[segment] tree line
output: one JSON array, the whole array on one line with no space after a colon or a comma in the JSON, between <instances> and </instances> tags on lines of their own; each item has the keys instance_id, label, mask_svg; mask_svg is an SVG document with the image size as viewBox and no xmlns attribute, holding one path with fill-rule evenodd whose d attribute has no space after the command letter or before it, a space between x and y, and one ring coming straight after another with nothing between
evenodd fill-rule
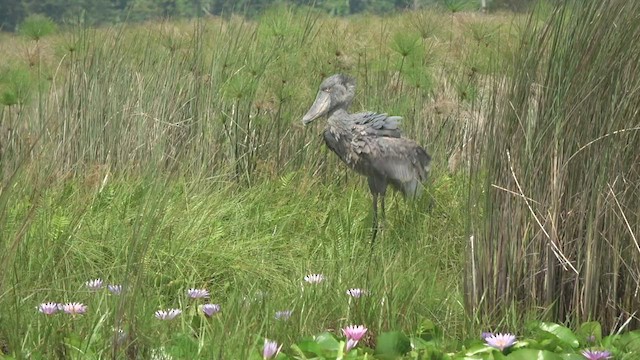
<instances>
[{"instance_id":1,"label":"tree line","mask_svg":"<svg viewBox=\"0 0 640 360\"><path fill-rule=\"evenodd\" d=\"M483 5L493 8L510 8L514 10L522 9L535 1L532 0L336 0L0 0L0 31L15 31L18 25L28 16L34 14L44 15L59 23L81 23L91 25L111 24L126 21L140 21L158 18L190 18L205 15L221 15L233 13L239 13L250 16L258 14L268 7L280 4L310 6L334 15L347 15L366 12L379 14L393 11L427 6L440 5L453 11L478 9Z\"/></svg>"}]
</instances>

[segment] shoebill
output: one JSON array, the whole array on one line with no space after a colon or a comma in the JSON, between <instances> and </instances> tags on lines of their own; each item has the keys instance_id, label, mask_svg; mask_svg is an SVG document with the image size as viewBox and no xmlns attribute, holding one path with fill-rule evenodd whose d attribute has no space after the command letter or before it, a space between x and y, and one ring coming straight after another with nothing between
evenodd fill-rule
<instances>
[{"instance_id":1,"label":"shoebill","mask_svg":"<svg viewBox=\"0 0 640 360\"><path fill-rule=\"evenodd\" d=\"M335 74L325 79L321 84L314 103L302 119L304 126L319 118L326 117L327 123L324 133L325 143L348 167L367 178L372 197L373 217L373 226L372 247L375 240L378 228L378 205L379 201L383 220L385 215L384 202L387 186L390 185L408 198L414 198L420 195L423 185L427 178L430 168L431 157L419 144L412 140L402 137L399 125L401 117L371 112L349 113L349 107L354 98L356 85L354 78L341 74Z\"/></svg>"}]
</instances>

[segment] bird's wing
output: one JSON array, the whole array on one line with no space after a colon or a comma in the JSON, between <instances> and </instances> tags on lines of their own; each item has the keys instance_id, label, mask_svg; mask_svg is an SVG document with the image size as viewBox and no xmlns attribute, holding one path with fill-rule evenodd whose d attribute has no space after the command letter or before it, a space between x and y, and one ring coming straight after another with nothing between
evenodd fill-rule
<instances>
[{"instance_id":1,"label":"bird's wing","mask_svg":"<svg viewBox=\"0 0 640 360\"><path fill-rule=\"evenodd\" d=\"M364 136L374 136L393 137L397 138L401 137L400 124L402 117L398 116L389 116L386 114L382 114L371 112L364 112L350 115L350 119L352 122L352 130L357 134Z\"/></svg>"},{"instance_id":2,"label":"bird's wing","mask_svg":"<svg viewBox=\"0 0 640 360\"><path fill-rule=\"evenodd\" d=\"M419 184L425 181L429 173L431 158L423 148L414 141L404 138L360 136L351 140L351 147L358 156L359 165L368 169L367 173L385 178L395 187L407 195L415 194L418 190Z\"/></svg>"}]
</instances>

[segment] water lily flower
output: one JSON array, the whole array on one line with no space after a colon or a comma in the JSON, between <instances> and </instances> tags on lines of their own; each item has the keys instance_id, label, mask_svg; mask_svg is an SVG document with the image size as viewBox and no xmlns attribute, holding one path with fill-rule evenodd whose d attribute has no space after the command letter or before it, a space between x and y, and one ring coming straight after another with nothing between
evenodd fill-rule
<instances>
[{"instance_id":1,"label":"water lily flower","mask_svg":"<svg viewBox=\"0 0 640 360\"><path fill-rule=\"evenodd\" d=\"M493 334L485 338L486 343L490 346L500 350L501 351L515 344L516 336L512 334L507 333L503 334L499 333L497 334Z\"/></svg>"},{"instance_id":2,"label":"water lily flower","mask_svg":"<svg viewBox=\"0 0 640 360\"><path fill-rule=\"evenodd\" d=\"M89 291L97 291L103 288L103 281L99 278L98 278L86 282L85 284Z\"/></svg>"},{"instance_id":3,"label":"water lily flower","mask_svg":"<svg viewBox=\"0 0 640 360\"><path fill-rule=\"evenodd\" d=\"M66 313L72 315L80 315L86 313L87 309L87 306L81 303L74 302L72 303L67 303L63 305L62 306L62 310Z\"/></svg>"},{"instance_id":4,"label":"water lily flower","mask_svg":"<svg viewBox=\"0 0 640 360\"><path fill-rule=\"evenodd\" d=\"M342 329L343 334L344 334L347 339L351 339L357 341L361 340L364 335L367 331L368 330L365 326L361 325L350 325Z\"/></svg>"},{"instance_id":5,"label":"water lily flower","mask_svg":"<svg viewBox=\"0 0 640 360\"><path fill-rule=\"evenodd\" d=\"M321 274L309 274L311 275L306 275L304 278L305 281L311 284L318 284L324 281L325 280L325 276Z\"/></svg>"},{"instance_id":6,"label":"water lily flower","mask_svg":"<svg viewBox=\"0 0 640 360\"><path fill-rule=\"evenodd\" d=\"M159 310L155 312L155 317L161 320L171 320L181 314L182 310L178 309L170 309L168 310Z\"/></svg>"},{"instance_id":7,"label":"water lily flower","mask_svg":"<svg viewBox=\"0 0 640 360\"><path fill-rule=\"evenodd\" d=\"M219 312L221 308L219 304L205 304L201 306L201 311L208 317L210 317L214 315Z\"/></svg>"},{"instance_id":8,"label":"water lily flower","mask_svg":"<svg viewBox=\"0 0 640 360\"><path fill-rule=\"evenodd\" d=\"M355 347L358 343L358 341L353 339L347 339L346 348L346 352L348 352Z\"/></svg>"},{"instance_id":9,"label":"water lily flower","mask_svg":"<svg viewBox=\"0 0 640 360\"><path fill-rule=\"evenodd\" d=\"M275 319L278 320L287 320L291 317L292 313L292 310L285 310L283 311L277 311L275 314Z\"/></svg>"},{"instance_id":10,"label":"water lily flower","mask_svg":"<svg viewBox=\"0 0 640 360\"><path fill-rule=\"evenodd\" d=\"M107 286L107 287L110 292L115 295L120 295L122 291L122 285L117 285L111 284Z\"/></svg>"},{"instance_id":11,"label":"water lily flower","mask_svg":"<svg viewBox=\"0 0 640 360\"><path fill-rule=\"evenodd\" d=\"M610 359L612 354L608 351L607 351L585 350L581 352L583 353L582 354L586 359L591 360L599 360Z\"/></svg>"},{"instance_id":12,"label":"water lily flower","mask_svg":"<svg viewBox=\"0 0 640 360\"><path fill-rule=\"evenodd\" d=\"M343 333L347 339L346 348L346 352L348 352L357 345L367 331L368 329L362 325L350 325L342 329Z\"/></svg>"},{"instance_id":13,"label":"water lily flower","mask_svg":"<svg viewBox=\"0 0 640 360\"><path fill-rule=\"evenodd\" d=\"M482 340L486 340L487 337L493 336L493 333L489 332L482 332L481 334L481 338Z\"/></svg>"},{"instance_id":14,"label":"water lily flower","mask_svg":"<svg viewBox=\"0 0 640 360\"><path fill-rule=\"evenodd\" d=\"M204 298L208 298L210 294L209 293L207 290L203 289L196 289L192 288L188 290L187 293L190 298L197 299Z\"/></svg>"},{"instance_id":15,"label":"water lily flower","mask_svg":"<svg viewBox=\"0 0 640 360\"><path fill-rule=\"evenodd\" d=\"M351 288L346 291L347 294L353 298L359 298L364 295L368 295L368 291L363 289L357 288Z\"/></svg>"},{"instance_id":16,"label":"water lily flower","mask_svg":"<svg viewBox=\"0 0 640 360\"><path fill-rule=\"evenodd\" d=\"M150 355L150 359L157 360L174 360L173 356L168 353L167 352L165 348L165 347L160 346L162 347L151 349Z\"/></svg>"},{"instance_id":17,"label":"water lily flower","mask_svg":"<svg viewBox=\"0 0 640 360\"><path fill-rule=\"evenodd\" d=\"M270 359L275 357L280 352L282 345L278 345L277 341L272 341L268 339L265 339L263 350L263 359Z\"/></svg>"},{"instance_id":18,"label":"water lily flower","mask_svg":"<svg viewBox=\"0 0 640 360\"><path fill-rule=\"evenodd\" d=\"M38 310L42 313L46 315L52 315L56 313L59 309L59 304L51 302L47 302L49 303L43 303L38 306Z\"/></svg>"}]
</instances>

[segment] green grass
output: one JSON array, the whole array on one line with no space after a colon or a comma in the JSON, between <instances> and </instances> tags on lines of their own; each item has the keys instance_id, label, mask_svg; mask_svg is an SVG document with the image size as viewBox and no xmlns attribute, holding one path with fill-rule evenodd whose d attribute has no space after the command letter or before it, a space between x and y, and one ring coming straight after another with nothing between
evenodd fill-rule
<instances>
[{"instance_id":1,"label":"green grass","mask_svg":"<svg viewBox=\"0 0 640 360\"><path fill-rule=\"evenodd\" d=\"M372 337L382 330L397 329L412 333L427 319L444 328L451 345L464 336L464 319L460 287L463 239L458 213L438 203L429 211L403 203L399 197L389 201L388 217L369 264L369 198L361 187L334 182L324 185L299 172L277 181L269 181L241 191L217 186L197 186L184 179L156 180L113 180L100 193L71 181L50 187L39 198L36 212L29 214L35 200L19 189L7 209L5 233L17 233L27 217L30 225L9 261L14 265L5 272L2 301L16 311L3 315L4 333L12 351L46 351L43 330L50 321L64 322L60 316L52 320L34 310L42 302L83 302L89 305L89 314L71 322L75 334L95 333L95 338L81 342L99 357L109 353L114 326L139 335L145 352L169 339L168 326L187 330L186 314L174 324L160 323L152 314L160 308L187 308L186 289L195 287L211 290L211 301L222 305L222 314L212 320L202 354L206 358L219 351L229 357L246 356L260 335L290 344L302 335L312 335L324 329L336 330L349 323L367 323ZM85 281L95 278L124 285L127 290L122 297L90 293L84 287ZM347 288L367 288L371 295L350 306ZM316 288L304 283L303 276L312 273L323 273L328 280ZM275 311L293 309L292 319L284 324L273 321ZM459 201L462 193L455 194L455 181L433 189L437 193L447 186L453 201ZM246 301L260 294L258 300Z\"/></svg>"},{"instance_id":2,"label":"green grass","mask_svg":"<svg viewBox=\"0 0 640 360\"><path fill-rule=\"evenodd\" d=\"M287 344L328 329L336 335L344 324L366 324L370 331L364 343L373 347L377 335L393 329L420 336L435 322L446 350L458 350L487 330L535 333L523 321L545 319L573 325L598 318L606 334L638 327L634 290L637 286L638 180L637 73L637 5L619 0L585 7L540 7L529 18L431 10L386 16L329 17L311 9L274 7L253 21L238 17L61 30L57 34L31 37L4 36L0 48L7 60L0 65L0 269L0 351L21 358L147 358L160 347L208 358L255 358L265 336ZM350 171L322 145L320 125L303 128L300 123L323 77L346 71L359 81L353 111L371 110L403 116L404 133L426 147L435 159L425 198L411 204L392 194L387 201L387 219L371 254L371 203L364 179ZM59 314L48 318L35 310L42 301L87 302L89 314L72 319ZM200 318L185 291L192 287L207 288L223 311L213 319ZM126 286L123 296L88 293L83 283L95 278ZM173 307L186 311L174 322L161 322L152 316L157 309ZM559 246L579 273L566 272L549 242ZM314 289L301 280L309 273L323 273L329 280ZM367 288L371 295L350 304L347 288ZM290 322L274 322L274 312L293 309ZM127 332L126 344L118 344L115 328Z\"/></svg>"}]
</instances>

